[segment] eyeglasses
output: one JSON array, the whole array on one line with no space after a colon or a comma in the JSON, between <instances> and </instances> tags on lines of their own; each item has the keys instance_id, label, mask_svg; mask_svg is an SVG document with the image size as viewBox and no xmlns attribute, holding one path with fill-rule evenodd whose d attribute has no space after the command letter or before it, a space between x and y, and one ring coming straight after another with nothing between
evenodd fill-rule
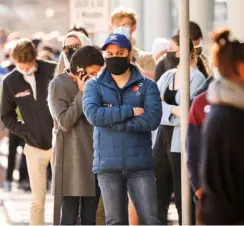
<instances>
[{"instance_id":1,"label":"eyeglasses","mask_svg":"<svg viewBox=\"0 0 244 226\"><path fill-rule=\"evenodd\" d=\"M81 48L82 47L81 44L74 44L76 45L72 45L63 47L63 51L66 52L68 52L70 48L71 49L75 51Z\"/></svg>"}]
</instances>

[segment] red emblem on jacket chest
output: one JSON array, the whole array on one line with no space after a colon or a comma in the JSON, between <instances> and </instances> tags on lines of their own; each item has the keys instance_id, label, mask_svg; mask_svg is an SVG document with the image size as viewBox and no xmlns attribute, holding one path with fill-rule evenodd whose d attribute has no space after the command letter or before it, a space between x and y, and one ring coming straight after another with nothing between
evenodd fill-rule
<instances>
[{"instance_id":1,"label":"red emblem on jacket chest","mask_svg":"<svg viewBox=\"0 0 244 226\"><path fill-rule=\"evenodd\" d=\"M132 88L134 92L138 92L140 88L139 86L135 86Z\"/></svg>"}]
</instances>

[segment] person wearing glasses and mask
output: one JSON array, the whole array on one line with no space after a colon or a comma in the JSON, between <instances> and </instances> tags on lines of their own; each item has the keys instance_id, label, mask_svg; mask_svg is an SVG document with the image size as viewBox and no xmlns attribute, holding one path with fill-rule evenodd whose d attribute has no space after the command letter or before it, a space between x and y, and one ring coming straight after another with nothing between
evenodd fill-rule
<instances>
[{"instance_id":1,"label":"person wearing glasses and mask","mask_svg":"<svg viewBox=\"0 0 244 226\"><path fill-rule=\"evenodd\" d=\"M162 114L162 109L159 91L155 82L142 75L136 67L130 63L132 47L130 42L124 35L118 34L111 34L107 39L102 49L106 52L106 68L98 78L94 78L88 81L85 87L83 98L83 105L84 113L90 123L94 126L93 143L94 149L93 172L97 174L98 180L102 195L105 211L106 224L111 225L115 224L120 225L124 225L128 224L127 213L128 204L127 199L127 192L128 192L139 216L139 220L142 225L159 225L156 189L151 143L151 132L159 126Z\"/></svg>"},{"instance_id":2,"label":"person wearing glasses and mask","mask_svg":"<svg viewBox=\"0 0 244 226\"><path fill-rule=\"evenodd\" d=\"M65 35L62 45L62 52L59 59L55 72L55 76L56 76L62 73L66 70L69 70L70 68L70 61L72 56L74 52L82 47L91 45L91 42L89 38L85 35L80 32L75 31L71 31Z\"/></svg>"},{"instance_id":3,"label":"person wearing glasses and mask","mask_svg":"<svg viewBox=\"0 0 244 226\"><path fill-rule=\"evenodd\" d=\"M85 46L75 52L71 58L70 67L70 72L66 70L51 81L48 93L48 105L52 116L54 120L54 140L53 144L54 150L54 186L60 186L62 191L62 208L61 225L75 225L77 217L80 216L81 225L96 225L96 212L100 196L100 191L94 175L92 171L93 149L92 144L92 133L93 129L85 117L82 108L82 98L85 84L88 79L96 76L104 64L104 60L101 51L92 46ZM61 185L58 185L60 178L62 181ZM57 191L54 188L54 193Z\"/></svg>"}]
</instances>

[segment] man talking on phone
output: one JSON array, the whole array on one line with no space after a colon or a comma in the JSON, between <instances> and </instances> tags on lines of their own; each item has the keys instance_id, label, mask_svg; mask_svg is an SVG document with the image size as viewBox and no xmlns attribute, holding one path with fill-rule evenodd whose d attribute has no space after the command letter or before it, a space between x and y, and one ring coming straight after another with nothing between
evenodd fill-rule
<instances>
[{"instance_id":1,"label":"man talking on phone","mask_svg":"<svg viewBox=\"0 0 244 226\"><path fill-rule=\"evenodd\" d=\"M155 130L160 124L162 113L161 101L159 91L155 82L150 79L143 76L135 66L130 63L130 59L132 52L131 42L124 35L118 34L111 34L107 39L102 49L106 52L106 67L102 74L97 78L93 78L87 82L83 95L83 105L84 113L90 123L94 126L93 143L94 150L93 171L97 176L103 199L107 225L123 225L128 224L126 217L127 201L127 191L134 203L141 225L160 225L158 216L156 187L153 166L153 161L151 143L151 131Z\"/></svg>"}]
</instances>

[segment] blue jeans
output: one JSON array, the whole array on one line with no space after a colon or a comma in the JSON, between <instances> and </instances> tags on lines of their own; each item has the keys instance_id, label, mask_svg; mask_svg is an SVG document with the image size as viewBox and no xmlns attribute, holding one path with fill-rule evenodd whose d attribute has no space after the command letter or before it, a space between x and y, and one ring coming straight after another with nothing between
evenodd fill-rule
<instances>
[{"instance_id":1,"label":"blue jeans","mask_svg":"<svg viewBox=\"0 0 244 226\"><path fill-rule=\"evenodd\" d=\"M127 197L128 192L134 205L138 215L139 219L141 225L160 225L160 221L158 215L158 208L155 179L153 170L146 170L134 171L123 170L119 171L104 172L97 175L99 184L101 191L105 211L106 221L106 225L124 225L128 224L127 213L128 206Z\"/></svg>"}]
</instances>

